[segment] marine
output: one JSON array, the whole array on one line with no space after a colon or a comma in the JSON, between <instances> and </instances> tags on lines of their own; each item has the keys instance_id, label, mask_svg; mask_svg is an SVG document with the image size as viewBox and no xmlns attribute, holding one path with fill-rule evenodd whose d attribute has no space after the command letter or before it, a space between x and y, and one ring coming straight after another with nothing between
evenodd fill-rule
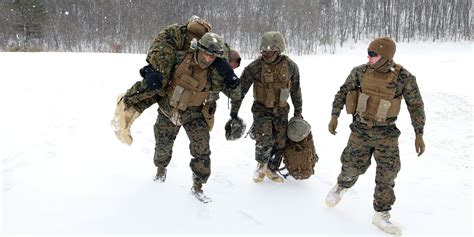
<instances>
[{"instance_id":1,"label":"marine","mask_svg":"<svg viewBox=\"0 0 474 237\"><path fill-rule=\"evenodd\" d=\"M396 178L401 166L398 143L400 132L395 123L401 107L401 100L405 100L409 112L416 137L415 142L415 148L419 157L426 150L423 138L425 119L424 105L420 91L416 82L416 77L400 64L396 64L393 59L396 51L396 44L390 37L381 37L373 40L368 47L368 63L353 68L346 80L335 96L332 106L331 119L327 128L331 134L336 135L337 121L344 106L346 106L346 112L352 116L353 120L350 126L351 132L347 145L342 153L340 160L342 164L341 171L337 179L337 183L329 192L326 198L326 204L330 207L335 207L341 200L343 196L357 181L359 176L365 173L371 163L371 157L374 156L376 164L375 190L374 194L373 207L375 211L372 222L383 231L395 235L401 235L401 227L391 219L390 211L396 199L394 189Z\"/></svg>"}]
</instances>

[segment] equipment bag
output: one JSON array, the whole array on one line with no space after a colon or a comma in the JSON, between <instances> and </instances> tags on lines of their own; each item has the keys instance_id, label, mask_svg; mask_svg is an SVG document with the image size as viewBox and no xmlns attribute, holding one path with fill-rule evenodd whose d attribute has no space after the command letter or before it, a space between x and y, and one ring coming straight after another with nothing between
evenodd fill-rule
<instances>
[{"instance_id":1,"label":"equipment bag","mask_svg":"<svg viewBox=\"0 0 474 237\"><path fill-rule=\"evenodd\" d=\"M287 139L286 145L283 157L283 162L285 166L283 169L288 169L288 174L284 175L285 177L289 175L293 177L298 180L306 179L314 174L314 168L316 163L319 159L316 153L312 135L311 133L305 138L299 142L295 142Z\"/></svg>"}]
</instances>

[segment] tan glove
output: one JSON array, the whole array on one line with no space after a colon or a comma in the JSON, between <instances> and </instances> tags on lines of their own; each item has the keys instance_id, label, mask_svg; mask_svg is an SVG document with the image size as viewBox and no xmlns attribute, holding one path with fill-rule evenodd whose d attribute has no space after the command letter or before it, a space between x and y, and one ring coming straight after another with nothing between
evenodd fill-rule
<instances>
[{"instance_id":1,"label":"tan glove","mask_svg":"<svg viewBox=\"0 0 474 237\"><path fill-rule=\"evenodd\" d=\"M423 134L418 134L416 135L415 144L416 151L418 154L418 156L420 156L424 153L425 149L425 144L423 140Z\"/></svg>"},{"instance_id":2,"label":"tan glove","mask_svg":"<svg viewBox=\"0 0 474 237\"><path fill-rule=\"evenodd\" d=\"M338 117L334 115L332 115L330 122L329 121L328 129L331 134L336 135L336 130L338 123Z\"/></svg>"},{"instance_id":3,"label":"tan glove","mask_svg":"<svg viewBox=\"0 0 474 237\"><path fill-rule=\"evenodd\" d=\"M131 134L130 128L134 121L139 117L141 113L137 112L135 109L131 108L125 111L125 105L123 100L124 94L120 94L118 98L116 107L114 117L111 122L111 125L118 139L122 142L126 144L131 145L133 141Z\"/></svg>"}]
</instances>

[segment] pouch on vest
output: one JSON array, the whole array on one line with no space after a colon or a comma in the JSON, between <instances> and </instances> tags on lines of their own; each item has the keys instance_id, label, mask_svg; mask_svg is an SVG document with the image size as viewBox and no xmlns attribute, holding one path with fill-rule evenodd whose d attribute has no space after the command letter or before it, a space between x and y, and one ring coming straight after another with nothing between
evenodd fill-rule
<instances>
[{"instance_id":1,"label":"pouch on vest","mask_svg":"<svg viewBox=\"0 0 474 237\"><path fill-rule=\"evenodd\" d=\"M357 90L352 90L354 91L349 91L347 95L346 96L346 100L345 105L347 114L353 114L355 113L358 101L358 97L359 91Z\"/></svg>"},{"instance_id":2,"label":"pouch on vest","mask_svg":"<svg viewBox=\"0 0 474 237\"><path fill-rule=\"evenodd\" d=\"M306 138L299 142L294 142L287 138L285 149L283 156L283 163L285 164L285 168L288 170L288 174L298 180L306 179L314 174L314 168L316 163L319 159L317 155L315 150L313 138L311 132Z\"/></svg>"},{"instance_id":3,"label":"pouch on vest","mask_svg":"<svg viewBox=\"0 0 474 237\"><path fill-rule=\"evenodd\" d=\"M263 75L264 83L272 83L274 82L273 75L272 73L264 73Z\"/></svg>"},{"instance_id":4,"label":"pouch on vest","mask_svg":"<svg viewBox=\"0 0 474 237\"><path fill-rule=\"evenodd\" d=\"M286 105L288 99L290 94L290 90L288 88L284 88L280 90L280 98L279 103L280 107L282 107Z\"/></svg>"},{"instance_id":5,"label":"pouch on vest","mask_svg":"<svg viewBox=\"0 0 474 237\"><path fill-rule=\"evenodd\" d=\"M170 105L173 107L178 107L178 105L180 101L180 99L185 89L185 88L179 85L175 85L177 86L175 87L170 100Z\"/></svg>"},{"instance_id":6,"label":"pouch on vest","mask_svg":"<svg viewBox=\"0 0 474 237\"><path fill-rule=\"evenodd\" d=\"M265 88L265 95L266 93L265 104L266 106L272 108L273 106L273 102L275 99L275 97L274 92L272 87L268 88ZM273 74L271 73L263 73L263 80L265 84L272 83L274 82Z\"/></svg>"},{"instance_id":7,"label":"pouch on vest","mask_svg":"<svg viewBox=\"0 0 474 237\"><path fill-rule=\"evenodd\" d=\"M216 109L216 102L214 101L207 101L202 108L202 110L201 111L208 125L209 131L211 131L213 127L214 123L214 116Z\"/></svg>"},{"instance_id":8,"label":"pouch on vest","mask_svg":"<svg viewBox=\"0 0 474 237\"><path fill-rule=\"evenodd\" d=\"M360 113L363 113L367 111L367 103L370 96L364 93L360 93L358 97L357 107L356 111Z\"/></svg>"},{"instance_id":9,"label":"pouch on vest","mask_svg":"<svg viewBox=\"0 0 474 237\"><path fill-rule=\"evenodd\" d=\"M269 108L273 108L274 106L275 97L273 88L267 88L265 89L266 93L265 106Z\"/></svg>"},{"instance_id":10,"label":"pouch on vest","mask_svg":"<svg viewBox=\"0 0 474 237\"><path fill-rule=\"evenodd\" d=\"M394 117L398 115L400 111L401 106L401 102L402 98L400 95L399 97L395 98L390 101L391 103L391 105L388 111L387 118Z\"/></svg>"},{"instance_id":11,"label":"pouch on vest","mask_svg":"<svg viewBox=\"0 0 474 237\"><path fill-rule=\"evenodd\" d=\"M390 101L382 99L380 99L380 100L376 115L376 118L378 122L382 122L386 120L389 109L391 105Z\"/></svg>"},{"instance_id":12,"label":"pouch on vest","mask_svg":"<svg viewBox=\"0 0 474 237\"><path fill-rule=\"evenodd\" d=\"M189 92L190 96L187 101L187 106L199 106L203 105L204 101L209 97L209 92L207 91L203 92Z\"/></svg>"},{"instance_id":13,"label":"pouch on vest","mask_svg":"<svg viewBox=\"0 0 474 237\"><path fill-rule=\"evenodd\" d=\"M196 89L201 90L204 88L198 88L199 84L199 81L195 79L189 75L185 74L182 74L180 77L179 83L185 87L185 88L192 89Z\"/></svg>"}]
</instances>

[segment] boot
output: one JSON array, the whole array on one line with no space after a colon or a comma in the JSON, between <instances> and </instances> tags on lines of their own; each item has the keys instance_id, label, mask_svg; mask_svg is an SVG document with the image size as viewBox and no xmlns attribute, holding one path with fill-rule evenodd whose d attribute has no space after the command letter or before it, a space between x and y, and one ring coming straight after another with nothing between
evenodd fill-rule
<instances>
[{"instance_id":1,"label":"boot","mask_svg":"<svg viewBox=\"0 0 474 237\"><path fill-rule=\"evenodd\" d=\"M329 192L325 200L328 207L333 207L337 205L340 201L345 193L347 192L348 188L346 188L340 187L337 183Z\"/></svg>"},{"instance_id":2,"label":"boot","mask_svg":"<svg viewBox=\"0 0 474 237\"><path fill-rule=\"evenodd\" d=\"M385 212L375 212L373 218L373 224L377 226L378 228L387 233L393 235L401 235L402 233L400 224L399 224L390 220L391 216L389 212L387 211L383 211Z\"/></svg>"},{"instance_id":3,"label":"boot","mask_svg":"<svg viewBox=\"0 0 474 237\"><path fill-rule=\"evenodd\" d=\"M193 183L193 185L191 189L191 194L196 197L196 199L204 203L206 203L213 201L203 193L202 187L202 183L194 180Z\"/></svg>"},{"instance_id":4,"label":"boot","mask_svg":"<svg viewBox=\"0 0 474 237\"><path fill-rule=\"evenodd\" d=\"M284 181L283 177L275 171L273 170L267 169L266 171L266 175L270 180L274 182L283 183Z\"/></svg>"},{"instance_id":5,"label":"boot","mask_svg":"<svg viewBox=\"0 0 474 237\"><path fill-rule=\"evenodd\" d=\"M124 96L126 94L121 94L118 98L114 116L111 122L111 125L118 139L122 142L126 144L131 145L133 141L130 129L134 121L139 117L141 113L132 108L125 109Z\"/></svg>"},{"instance_id":6,"label":"boot","mask_svg":"<svg viewBox=\"0 0 474 237\"><path fill-rule=\"evenodd\" d=\"M265 162L265 164L258 162L257 167L254 173L253 178L254 182L259 183L263 181L264 179L267 168L267 164Z\"/></svg>"},{"instance_id":7,"label":"boot","mask_svg":"<svg viewBox=\"0 0 474 237\"><path fill-rule=\"evenodd\" d=\"M157 182L163 183L165 181L166 177L167 171L166 167L157 167L157 173L155 177L154 176L154 181Z\"/></svg>"}]
</instances>

